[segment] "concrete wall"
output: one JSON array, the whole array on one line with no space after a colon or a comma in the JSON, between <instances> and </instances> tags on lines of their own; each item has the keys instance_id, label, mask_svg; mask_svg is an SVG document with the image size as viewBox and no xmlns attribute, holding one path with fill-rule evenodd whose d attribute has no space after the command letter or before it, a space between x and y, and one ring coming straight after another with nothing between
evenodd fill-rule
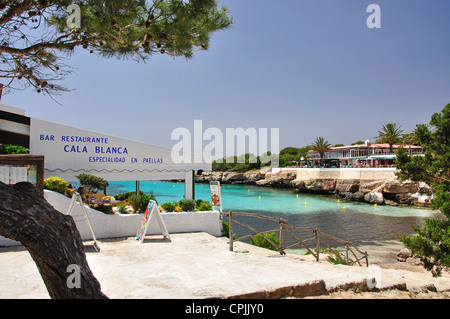
<instances>
[{"instance_id":1,"label":"concrete wall","mask_svg":"<svg viewBox=\"0 0 450 319\"><path fill-rule=\"evenodd\" d=\"M322 179L338 179L361 180L396 180L397 178L395 174L396 170L395 168L297 168L297 180Z\"/></svg>"},{"instance_id":2,"label":"concrete wall","mask_svg":"<svg viewBox=\"0 0 450 319\"><path fill-rule=\"evenodd\" d=\"M163 219L169 233L204 232L208 233L214 236L221 236L221 232L220 213L216 211L211 212L191 212L169 213L160 213ZM118 215L108 215L90 208L86 207L87 212L95 235L97 239L123 237L131 237L135 236L142 220L143 214ZM91 240L92 236L79 203L76 201L72 214L81 236L83 240ZM45 190L45 198L54 208L62 213L66 214L70 203L71 199L56 192ZM150 224L147 234L161 234L155 219ZM20 243L0 236L0 246L5 246L20 245Z\"/></svg>"}]
</instances>

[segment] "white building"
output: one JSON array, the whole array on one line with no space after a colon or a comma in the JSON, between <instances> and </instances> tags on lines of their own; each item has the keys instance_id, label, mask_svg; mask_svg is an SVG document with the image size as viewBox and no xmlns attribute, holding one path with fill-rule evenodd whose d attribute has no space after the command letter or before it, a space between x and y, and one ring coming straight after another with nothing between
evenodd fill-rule
<instances>
[{"instance_id":1,"label":"white building","mask_svg":"<svg viewBox=\"0 0 450 319\"><path fill-rule=\"evenodd\" d=\"M319 152L312 150L307 153L307 159L300 162L300 166L317 167L393 167L396 156L394 152L400 147L406 148L409 156L418 155L423 155L423 150L421 146L398 144L394 144L392 147L392 153L389 144L370 143L367 140L366 143L361 145L352 145L348 146L332 147L327 151L325 152L323 160L321 160Z\"/></svg>"},{"instance_id":2,"label":"white building","mask_svg":"<svg viewBox=\"0 0 450 319\"><path fill-rule=\"evenodd\" d=\"M205 162L202 155L189 154L192 161L188 163L177 163L172 160L172 153L171 149L77 128L25 116L25 110L0 104L0 144L17 144L29 148L30 155L44 155L45 159L44 166L44 177L57 176L70 181L76 181L75 176L81 173L91 174L109 181L127 181L183 179L188 180L185 198L194 198L193 189L194 177L193 172L201 170L206 171L211 170L211 164Z\"/></svg>"}]
</instances>

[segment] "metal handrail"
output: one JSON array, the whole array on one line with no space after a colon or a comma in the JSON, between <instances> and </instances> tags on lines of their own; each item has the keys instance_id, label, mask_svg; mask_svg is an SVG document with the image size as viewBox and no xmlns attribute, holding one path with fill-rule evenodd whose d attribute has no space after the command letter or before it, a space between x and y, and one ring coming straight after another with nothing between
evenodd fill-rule
<instances>
[{"instance_id":1,"label":"metal handrail","mask_svg":"<svg viewBox=\"0 0 450 319\"><path fill-rule=\"evenodd\" d=\"M325 244L331 252L337 256L340 252L331 248L329 244L324 239L324 237L331 239L345 245L345 263L348 265L353 265L358 262L359 267L363 265L359 262L364 258L368 268L369 264L367 251L363 252L350 242L342 240L332 235L321 232L319 228L307 227L299 227L291 225L285 219L272 217L251 213L228 211L230 212L221 213L221 216L227 217L229 221L229 250L233 252L233 242L249 238L256 235L260 235L266 239L270 244L277 248L277 249L281 255L286 255L285 250L302 244L307 250L311 254L319 261L321 242ZM244 216L258 218L278 222L280 226L278 229L269 230L261 232L249 225L235 219L234 216ZM233 229L233 223L236 223L251 230L254 234L246 235L236 239L234 238ZM293 233L293 231L311 231L314 233L314 237L303 240ZM298 242L285 247L284 246L284 232L286 232L294 238ZM279 231L280 244L279 245L275 243L268 237L265 234ZM315 241L316 243L315 251L305 244L310 241ZM349 251L355 259L354 261L349 258ZM358 253L362 255L362 257L358 258L354 250Z\"/></svg>"}]
</instances>

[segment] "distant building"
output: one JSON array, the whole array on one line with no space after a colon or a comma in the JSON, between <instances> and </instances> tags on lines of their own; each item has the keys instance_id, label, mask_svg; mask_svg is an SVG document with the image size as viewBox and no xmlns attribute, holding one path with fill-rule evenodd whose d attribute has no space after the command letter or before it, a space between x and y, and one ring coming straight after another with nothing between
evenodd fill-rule
<instances>
[{"instance_id":1,"label":"distant building","mask_svg":"<svg viewBox=\"0 0 450 319\"><path fill-rule=\"evenodd\" d=\"M328 151L325 152L323 162L320 158L320 154L316 151L309 151L307 154L307 158L300 161L300 167L355 167L393 167L396 157L395 152L400 147L407 149L408 155L412 156L423 155L423 150L421 146L402 144L394 144L392 153L389 144L379 144L375 143L371 144L367 140L365 144L335 147L331 147Z\"/></svg>"}]
</instances>

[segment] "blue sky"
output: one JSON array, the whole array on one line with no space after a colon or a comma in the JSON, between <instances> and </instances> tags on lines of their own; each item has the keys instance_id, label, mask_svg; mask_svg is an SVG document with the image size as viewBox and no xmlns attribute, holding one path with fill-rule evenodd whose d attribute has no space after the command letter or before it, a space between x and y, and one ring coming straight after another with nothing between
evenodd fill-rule
<instances>
[{"instance_id":1,"label":"blue sky","mask_svg":"<svg viewBox=\"0 0 450 319\"><path fill-rule=\"evenodd\" d=\"M203 119L203 128L218 127L224 131L228 127L280 128L280 149L289 146L301 147L310 144L317 136L323 136L332 144L340 143L347 144L360 140L373 139L383 124L394 122L400 124L406 133L412 131L417 123L428 123L431 115L442 110L450 100L450 2L446 0L342 0L222 0L221 4L228 6L234 19L232 28L213 34L210 50L197 52L191 60L175 59L162 55L156 55L146 63L103 59L79 49L70 59L70 64L76 68L74 73L66 78L64 83L75 90L58 97L59 105L49 98L31 90L4 95L1 103L26 109L29 116L171 148L177 141L171 141L171 132L180 126L193 130L194 119ZM381 29L368 29L366 7L373 2L381 7Z\"/></svg>"}]
</instances>

